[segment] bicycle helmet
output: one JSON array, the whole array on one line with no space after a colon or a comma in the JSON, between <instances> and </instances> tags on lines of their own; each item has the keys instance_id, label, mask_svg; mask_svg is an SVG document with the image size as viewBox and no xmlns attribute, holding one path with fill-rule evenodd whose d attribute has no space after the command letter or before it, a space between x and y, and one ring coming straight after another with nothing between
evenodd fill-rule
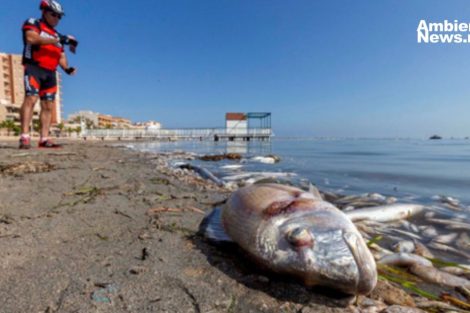
<instances>
[{"instance_id":1,"label":"bicycle helmet","mask_svg":"<svg viewBox=\"0 0 470 313\"><path fill-rule=\"evenodd\" d=\"M42 0L40 4L40 10L48 10L57 14L64 15L66 15L65 14L62 7L57 1L51 0Z\"/></svg>"}]
</instances>

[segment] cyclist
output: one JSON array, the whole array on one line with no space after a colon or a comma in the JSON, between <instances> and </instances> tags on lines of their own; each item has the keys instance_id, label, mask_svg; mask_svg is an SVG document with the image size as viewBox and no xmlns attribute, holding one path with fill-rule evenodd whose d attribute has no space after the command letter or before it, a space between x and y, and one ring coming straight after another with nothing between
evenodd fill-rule
<instances>
[{"instance_id":1,"label":"cyclist","mask_svg":"<svg viewBox=\"0 0 470 313\"><path fill-rule=\"evenodd\" d=\"M62 35L57 32L55 28L59 23L64 14L62 7L57 1L51 0L41 0L40 7L43 16L39 19L30 18L22 26L24 47L23 54L23 63L25 71L24 77L25 93L25 98L21 110L21 136L19 142L19 149L27 149L31 148L30 130L29 126L31 122L34 106L39 97L41 106L40 117L40 140L38 146L42 148L56 148L61 146L54 143L48 138L52 115L57 89L57 81L56 70L59 65L68 75L74 75L77 70L73 67L69 67L64 49L64 45L69 45L70 52L75 53L78 43L74 37L69 35Z\"/></svg>"}]
</instances>

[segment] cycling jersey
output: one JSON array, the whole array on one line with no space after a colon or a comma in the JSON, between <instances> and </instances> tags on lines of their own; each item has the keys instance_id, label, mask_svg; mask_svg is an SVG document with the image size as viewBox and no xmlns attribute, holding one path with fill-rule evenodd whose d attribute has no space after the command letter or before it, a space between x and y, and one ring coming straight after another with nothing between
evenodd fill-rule
<instances>
[{"instance_id":1,"label":"cycling jersey","mask_svg":"<svg viewBox=\"0 0 470 313\"><path fill-rule=\"evenodd\" d=\"M23 52L23 65L29 64L36 65L47 70L54 71L57 69L61 55L64 51L63 47L60 43L43 45L31 45L26 42L26 31L34 31L44 38L58 38L59 34L55 29L47 25L44 21L31 18L24 23L22 28L23 32L24 51Z\"/></svg>"}]
</instances>

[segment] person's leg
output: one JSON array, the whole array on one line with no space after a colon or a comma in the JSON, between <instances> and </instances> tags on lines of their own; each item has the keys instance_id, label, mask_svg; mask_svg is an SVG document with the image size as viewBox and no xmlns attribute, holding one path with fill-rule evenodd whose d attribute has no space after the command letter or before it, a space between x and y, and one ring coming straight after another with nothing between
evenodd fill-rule
<instances>
[{"instance_id":1,"label":"person's leg","mask_svg":"<svg viewBox=\"0 0 470 313\"><path fill-rule=\"evenodd\" d=\"M47 140L48 135L49 137L49 132L51 124L53 106L55 105L55 101L53 100L41 100L41 104L40 121L41 125L40 134L40 140L41 142Z\"/></svg>"},{"instance_id":2,"label":"person's leg","mask_svg":"<svg viewBox=\"0 0 470 313\"><path fill-rule=\"evenodd\" d=\"M30 125L32 118L34 106L38 99L38 96L25 96L25 98L22 106L20 111L21 129L21 133L24 134L29 134L30 130Z\"/></svg>"},{"instance_id":3,"label":"person's leg","mask_svg":"<svg viewBox=\"0 0 470 313\"><path fill-rule=\"evenodd\" d=\"M34 106L37 101L39 97L40 81L39 74L36 68L29 65L25 67L24 82L25 94L25 98L20 111L21 134L19 147L23 149L27 149L31 147L30 140L30 126L33 114Z\"/></svg>"},{"instance_id":4,"label":"person's leg","mask_svg":"<svg viewBox=\"0 0 470 313\"><path fill-rule=\"evenodd\" d=\"M48 148L57 147L60 145L53 144L48 138L50 130L51 123L53 111L55 104L55 100L57 89L56 72L50 71L45 72L45 78L41 86L40 92L41 106L40 121L41 125L40 134L40 140L39 147L44 147Z\"/></svg>"}]
</instances>

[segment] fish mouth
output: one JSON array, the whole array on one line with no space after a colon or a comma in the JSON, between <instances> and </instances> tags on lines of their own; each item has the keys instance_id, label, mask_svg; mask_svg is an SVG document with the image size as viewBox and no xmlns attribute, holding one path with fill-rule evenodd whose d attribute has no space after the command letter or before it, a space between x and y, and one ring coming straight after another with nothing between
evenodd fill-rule
<instances>
[{"instance_id":1,"label":"fish mouth","mask_svg":"<svg viewBox=\"0 0 470 313\"><path fill-rule=\"evenodd\" d=\"M351 232L347 232L342 235L351 252L355 260L358 271L358 276L356 282L356 294L367 294L371 292L375 287L377 282L377 273L375 261L373 257L368 248L362 239L358 234Z\"/></svg>"}]
</instances>

